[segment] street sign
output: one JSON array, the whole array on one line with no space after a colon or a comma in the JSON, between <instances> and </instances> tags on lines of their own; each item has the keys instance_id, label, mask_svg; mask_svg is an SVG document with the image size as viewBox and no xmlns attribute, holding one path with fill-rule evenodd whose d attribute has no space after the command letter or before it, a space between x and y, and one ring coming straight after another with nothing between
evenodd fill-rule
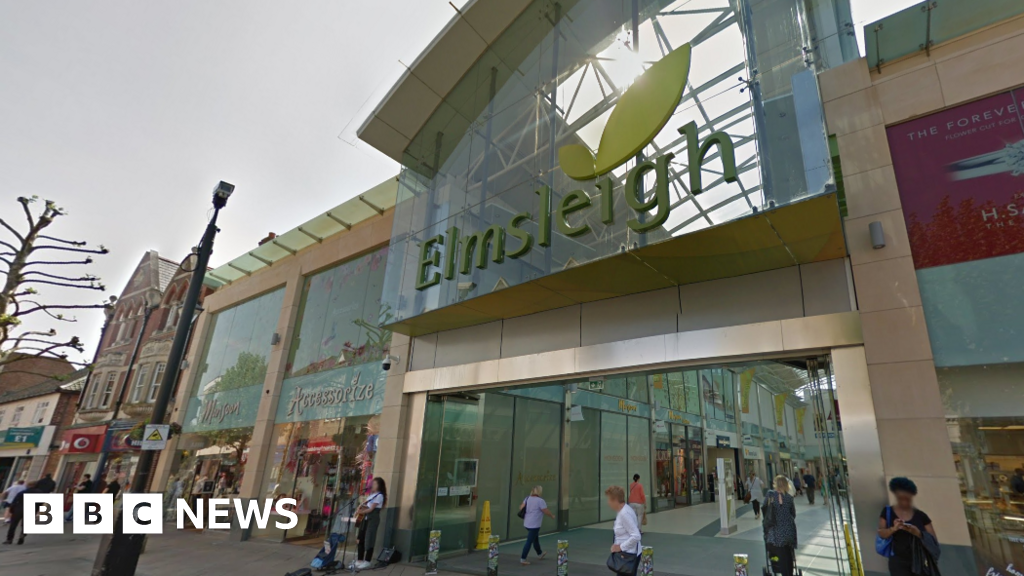
<instances>
[{"instance_id":1,"label":"street sign","mask_svg":"<svg viewBox=\"0 0 1024 576\"><path fill-rule=\"evenodd\" d=\"M169 434L169 430L170 426L166 424L152 425L154 424L146 424L141 445L141 450L161 450L165 448Z\"/></svg>"}]
</instances>

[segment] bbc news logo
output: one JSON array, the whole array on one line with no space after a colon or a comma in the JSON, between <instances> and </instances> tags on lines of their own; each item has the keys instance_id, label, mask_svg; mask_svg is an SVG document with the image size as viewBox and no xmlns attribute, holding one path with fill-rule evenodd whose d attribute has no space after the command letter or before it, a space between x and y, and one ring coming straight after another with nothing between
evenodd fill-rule
<instances>
[{"instance_id":1,"label":"bbc news logo","mask_svg":"<svg viewBox=\"0 0 1024 576\"><path fill-rule=\"evenodd\" d=\"M240 499L215 498L196 501L194 506L184 499L180 498L175 501L176 529L184 529L186 517L195 528L228 529L232 526L229 519L233 510L239 528L247 529L253 524L260 529L266 529L273 513L288 520L274 522L275 528L286 530L296 526L299 518L292 510L297 504L296 499L286 498L275 501L267 498L261 504L256 498L245 503ZM72 517L72 534L114 534L116 511L113 494L73 494L71 513ZM163 496L158 493L124 493L121 500L122 514L122 533L127 534L162 534L164 525L164 513ZM24 508L24 534L63 534L65 529L64 495L24 493Z\"/></svg>"}]
</instances>

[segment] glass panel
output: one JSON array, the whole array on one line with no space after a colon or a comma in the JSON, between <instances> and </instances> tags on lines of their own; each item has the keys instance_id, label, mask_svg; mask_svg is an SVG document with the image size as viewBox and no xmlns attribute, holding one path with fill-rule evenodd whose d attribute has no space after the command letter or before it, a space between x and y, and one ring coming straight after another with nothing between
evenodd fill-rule
<instances>
[{"instance_id":1,"label":"glass panel","mask_svg":"<svg viewBox=\"0 0 1024 576\"><path fill-rule=\"evenodd\" d=\"M604 506L603 489L600 483L601 461L600 445L601 435L601 414L596 410L581 407L584 419L580 421L573 421L570 425L570 438L569 461L570 470L569 485L569 528L598 523L600 515L600 509Z\"/></svg>"},{"instance_id":2,"label":"glass panel","mask_svg":"<svg viewBox=\"0 0 1024 576\"><path fill-rule=\"evenodd\" d=\"M651 453L650 420L628 416L628 441L629 463L627 493L635 475L640 475L639 483L643 486L646 497L645 509L651 511L651 495L655 494L651 482Z\"/></svg>"},{"instance_id":3,"label":"glass panel","mask_svg":"<svg viewBox=\"0 0 1024 576\"><path fill-rule=\"evenodd\" d=\"M405 319L527 281L811 196L834 190L815 72L856 57L847 2L811 0L808 19L803 3L790 0L703 0L697 8L687 0L643 0L633 3L608 1L561 4L536 0L508 25L443 99L404 151L391 245L404 256L403 263L388 270L389 301L397 319ZM687 43L693 50L687 83L668 123L633 157L601 175L611 181L613 222L605 223L596 178L573 180L561 168L559 151L572 144L584 153L600 153L601 136L621 96L645 70ZM537 190L548 186L554 208L571 192L582 189L592 203L566 218L571 227L586 224L590 230L569 237L554 226L550 245L461 274L424 290L416 289L422 243L456 226L462 238L495 226L507 231L515 214L529 213L519 224L537 240L542 205ZM652 214L627 207L623 191L628 172L641 162L668 156L668 218L662 225L640 233L625 225L628 219L644 222ZM692 166L687 152L713 133L725 134L734 147L736 176L726 183L723 157L715 146L699 166ZM638 188L645 199L655 199L656 177L645 177ZM760 80L741 92L735 78L755 76ZM678 131L694 121L696 143ZM519 240L509 238L506 252L518 246ZM458 240L453 236L444 240L450 246Z\"/></svg>"},{"instance_id":4,"label":"glass panel","mask_svg":"<svg viewBox=\"0 0 1024 576\"><path fill-rule=\"evenodd\" d=\"M527 497L534 486L541 486L542 496L552 513L557 513L558 508L562 405L519 397L515 401L515 433L512 456L512 495L509 502L509 517L517 519L518 505ZM510 521L508 539L525 538L526 531L521 522ZM557 530L557 522L545 516L541 530L542 534Z\"/></svg>"},{"instance_id":5,"label":"glass panel","mask_svg":"<svg viewBox=\"0 0 1024 576\"><path fill-rule=\"evenodd\" d=\"M515 409L515 401L512 397L499 394L481 394L483 413L480 458L480 470L487 470L487 474L479 474L477 496L479 502L490 501L490 509L492 534L507 540L508 528L510 519L518 522L518 501L510 501L509 497L512 468L512 462L508 457L513 448L513 421Z\"/></svg>"},{"instance_id":6,"label":"glass panel","mask_svg":"<svg viewBox=\"0 0 1024 576\"><path fill-rule=\"evenodd\" d=\"M602 489L615 485L628 489L628 484L627 423L627 416L605 412L601 416L601 459L600 482ZM614 512L602 503L600 507L600 517L601 521L614 520Z\"/></svg>"},{"instance_id":7,"label":"glass panel","mask_svg":"<svg viewBox=\"0 0 1024 576\"><path fill-rule=\"evenodd\" d=\"M210 431L252 426L255 421L272 346L271 337L276 330L285 292L280 288L213 315L211 328L198 364L200 368L195 385L191 393L183 426L184 431Z\"/></svg>"}]
</instances>

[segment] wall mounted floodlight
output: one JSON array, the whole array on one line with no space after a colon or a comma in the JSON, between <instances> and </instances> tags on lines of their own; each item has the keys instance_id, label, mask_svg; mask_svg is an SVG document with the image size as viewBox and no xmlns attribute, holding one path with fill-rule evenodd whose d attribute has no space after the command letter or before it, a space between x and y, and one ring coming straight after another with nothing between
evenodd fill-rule
<instances>
[{"instance_id":1,"label":"wall mounted floodlight","mask_svg":"<svg viewBox=\"0 0 1024 576\"><path fill-rule=\"evenodd\" d=\"M884 248L886 245L883 227L881 221L874 221L869 224L869 232L873 249L879 249Z\"/></svg>"}]
</instances>

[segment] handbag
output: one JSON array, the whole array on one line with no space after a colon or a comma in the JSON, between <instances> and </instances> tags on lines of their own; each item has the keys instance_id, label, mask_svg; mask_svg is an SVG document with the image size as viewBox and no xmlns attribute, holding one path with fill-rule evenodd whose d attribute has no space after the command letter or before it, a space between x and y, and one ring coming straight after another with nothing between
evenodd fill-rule
<instances>
[{"instance_id":1,"label":"handbag","mask_svg":"<svg viewBox=\"0 0 1024 576\"><path fill-rule=\"evenodd\" d=\"M517 516L521 519L525 519L526 513L526 504L529 498L528 496L527 499L524 500L523 504L524 504L517 513Z\"/></svg>"},{"instance_id":2,"label":"handbag","mask_svg":"<svg viewBox=\"0 0 1024 576\"><path fill-rule=\"evenodd\" d=\"M776 525L776 514L775 510L776 502L774 496L771 492L765 500L765 504L762 508L763 527L765 532Z\"/></svg>"},{"instance_id":3,"label":"handbag","mask_svg":"<svg viewBox=\"0 0 1024 576\"><path fill-rule=\"evenodd\" d=\"M745 504L749 504L751 500L751 495L749 491L744 495L743 500Z\"/></svg>"},{"instance_id":4,"label":"handbag","mask_svg":"<svg viewBox=\"0 0 1024 576\"><path fill-rule=\"evenodd\" d=\"M612 552L606 563L607 567L613 572L622 576L633 576L637 571L640 558L639 554L633 554L625 552Z\"/></svg>"},{"instance_id":5,"label":"handbag","mask_svg":"<svg viewBox=\"0 0 1024 576\"><path fill-rule=\"evenodd\" d=\"M876 535L876 543L875 541L876 552L883 557L892 557L894 554L893 548L892 535L887 538L883 538L879 535ZM889 528L892 526L892 506L886 506L886 527Z\"/></svg>"}]
</instances>

